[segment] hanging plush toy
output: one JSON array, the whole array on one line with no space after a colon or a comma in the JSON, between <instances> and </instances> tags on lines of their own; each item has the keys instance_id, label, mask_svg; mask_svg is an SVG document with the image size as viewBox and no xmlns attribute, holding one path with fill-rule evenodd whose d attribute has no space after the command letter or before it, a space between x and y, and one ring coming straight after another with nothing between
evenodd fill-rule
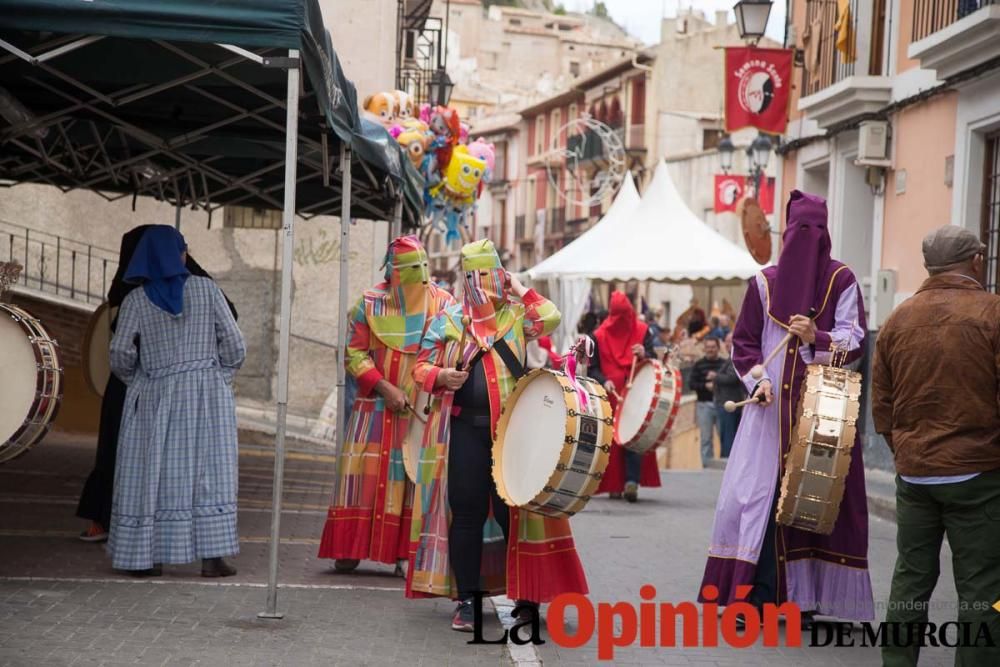
<instances>
[{"instance_id":1,"label":"hanging plush toy","mask_svg":"<svg viewBox=\"0 0 1000 667\"><path fill-rule=\"evenodd\" d=\"M366 114L370 119L383 125L388 130L396 123L397 107L396 98L393 93L385 92L381 92L364 98L363 106Z\"/></svg>"},{"instance_id":2,"label":"hanging plush toy","mask_svg":"<svg viewBox=\"0 0 1000 667\"><path fill-rule=\"evenodd\" d=\"M473 210L481 180L486 168L486 161L473 156L465 145L459 145L454 148L441 182L429 190L432 205L431 210L432 224L439 227L443 224L446 244L461 239L460 229L465 226L470 212Z\"/></svg>"},{"instance_id":3,"label":"hanging plush toy","mask_svg":"<svg viewBox=\"0 0 1000 667\"><path fill-rule=\"evenodd\" d=\"M396 116L398 122L403 123L416 117L413 98L407 93L396 89L393 94L396 104Z\"/></svg>"},{"instance_id":4,"label":"hanging plush toy","mask_svg":"<svg viewBox=\"0 0 1000 667\"><path fill-rule=\"evenodd\" d=\"M430 170L426 162L429 158L428 152L431 142L431 137L426 125L418 120L411 119L410 121L392 130L399 130L396 140L404 149L413 166L427 178L425 171Z\"/></svg>"},{"instance_id":5,"label":"hanging plush toy","mask_svg":"<svg viewBox=\"0 0 1000 667\"><path fill-rule=\"evenodd\" d=\"M461 125L457 110L438 106L432 114L428 125L435 136L433 145L436 155L438 169L443 172L447 169L454 147L458 145Z\"/></svg>"},{"instance_id":6,"label":"hanging plush toy","mask_svg":"<svg viewBox=\"0 0 1000 667\"><path fill-rule=\"evenodd\" d=\"M488 183L492 180L495 163L495 145L492 143L488 143L481 137L475 141L468 144L468 150L471 155L486 162L486 168L482 178L483 182Z\"/></svg>"}]
</instances>

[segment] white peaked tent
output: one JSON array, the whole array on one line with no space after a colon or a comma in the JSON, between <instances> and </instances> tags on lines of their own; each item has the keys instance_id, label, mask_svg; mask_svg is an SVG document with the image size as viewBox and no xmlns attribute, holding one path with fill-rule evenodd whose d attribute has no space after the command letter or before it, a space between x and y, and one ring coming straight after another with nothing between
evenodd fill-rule
<instances>
[{"instance_id":1,"label":"white peaked tent","mask_svg":"<svg viewBox=\"0 0 1000 667\"><path fill-rule=\"evenodd\" d=\"M689 208L675 187L665 162L660 161L655 170L653 178L638 204L633 204L635 185L628 176L608 213L589 231L526 273L533 280L550 280L552 294L565 316L559 332L559 344L564 347L574 334L576 323L585 307L591 281L624 281L633 280L692 285L725 285L747 280L761 268L747 252L712 229Z\"/></svg>"}]
</instances>

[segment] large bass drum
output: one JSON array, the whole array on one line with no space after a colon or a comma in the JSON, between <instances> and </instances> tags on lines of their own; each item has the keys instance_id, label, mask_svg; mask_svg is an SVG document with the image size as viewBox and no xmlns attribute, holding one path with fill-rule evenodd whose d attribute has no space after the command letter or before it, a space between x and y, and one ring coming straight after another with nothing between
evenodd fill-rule
<instances>
[{"instance_id":1,"label":"large bass drum","mask_svg":"<svg viewBox=\"0 0 1000 667\"><path fill-rule=\"evenodd\" d=\"M655 360L647 359L638 364L630 387L626 388L617 405L614 423L616 439L626 449L643 454L665 442L674 423L679 409L682 389L682 382L679 370L670 365L664 365Z\"/></svg>"},{"instance_id":2,"label":"large bass drum","mask_svg":"<svg viewBox=\"0 0 1000 667\"><path fill-rule=\"evenodd\" d=\"M62 396L62 370L56 342L49 336L38 320L22 309L9 304L0 304L0 366L4 376L0 386L0 463L8 461L24 453L45 436L58 410Z\"/></svg>"},{"instance_id":3,"label":"large bass drum","mask_svg":"<svg viewBox=\"0 0 1000 667\"><path fill-rule=\"evenodd\" d=\"M83 351L84 357L83 370L87 384L97 395L103 397L111 373L110 362L111 323L116 315L118 309L110 307L105 301L92 315L85 335Z\"/></svg>"},{"instance_id":4,"label":"large bass drum","mask_svg":"<svg viewBox=\"0 0 1000 667\"><path fill-rule=\"evenodd\" d=\"M567 517L581 511L596 490L607 466L612 436L613 418L606 392L599 384L587 378L576 378L583 390L583 402L569 378L562 372L537 368L521 378L503 407L493 448L493 475L499 496L509 505L552 517Z\"/></svg>"},{"instance_id":5,"label":"large bass drum","mask_svg":"<svg viewBox=\"0 0 1000 667\"><path fill-rule=\"evenodd\" d=\"M831 534L838 515L850 465L860 407L861 377L859 373L842 368L814 364L808 366L802 392L797 426L794 430L777 508L777 523L820 534Z\"/></svg>"}]
</instances>

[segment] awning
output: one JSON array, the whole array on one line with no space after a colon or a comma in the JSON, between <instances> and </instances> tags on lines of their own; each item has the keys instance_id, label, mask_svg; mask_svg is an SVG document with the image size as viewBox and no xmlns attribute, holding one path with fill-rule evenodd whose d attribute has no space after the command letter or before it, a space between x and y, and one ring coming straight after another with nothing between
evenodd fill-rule
<instances>
[{"instance_id":1,"label":"awning","mask_svg":"<svg viewBox=\"0 0 1000 667\"><path fill-rule=\"evenodd\" d=\"M0 15L0 88L0 113L0 180L45 183L64 188L88 188L111 198L140 194L212 210L228 204L280 210L283 172L287 50L299 49L303 70L299 128L298 213L307 216L340 213L339 188L333 176L340 144L345 141L357 154L353 216L390 219L400 187L406 192L409 217L419 216L421 198L414 193L415 170L382 127L366 128L359 117L356 90L341 68L316 0L162 0L154 2L55 0L5 0Z\"/></svg>"}]
</instances>

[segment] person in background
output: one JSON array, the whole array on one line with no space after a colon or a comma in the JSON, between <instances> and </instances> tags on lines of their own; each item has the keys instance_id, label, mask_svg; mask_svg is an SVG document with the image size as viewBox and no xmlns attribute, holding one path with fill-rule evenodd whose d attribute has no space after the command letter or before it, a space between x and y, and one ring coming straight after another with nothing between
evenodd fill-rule
<instances>
[{"instance_id":1,"label":"person in background","mask_svg":"<svg viewBox=\"0 0 1000 667\"><path fill-rule=\"evenodd\" d=\"M957 615L958 624L968 624L976 637L984 624L992 638L992 645L958 646L954 664L972 667L1000 666L1000 615L991 608L1000 596L1000 350L1000 296L987 293L981 284L986 247L977 235L961 227L949 225L927 234L921 247L929 276L914 296L904 302L888 317L878 336L873 362L872 413L876 431L883 435L894 456L896 468L897 555L886 622L908 625L928 622L928 602L938 582L942 539L947 536L960 606ZM918 665L919 643L902 646L882 646L883 666L898 667Z\"/></svg>"},{"instance_id":2,"label":"person in background","mask_svg":"<svg viewBox=\"0 0 1000 667\"><path fill-rule=\"evenodd\" d=\"M720 341L725 341L732 331L730 317L726 314L721 314L716 318L712 318L712 324L713 328L709 335L716 338Z\"/></svg>"},{"instance_id":3,"label":"person in background","mask_svg":"<svg viewBox=\"0 0 1000 667\"><path fill-rule=\"evenodd\" d=\"M714 456L714 447L713 443L715 430L719 422L719 417L714 396L716 378L723 365L729 362L720 356L720 340L708 336L703 342L704 356L695 362L691 372L690 385L697 395L696 418L700 434L700 448L703 467L707 465Z\"/></svg>"},{"instance_id":4,"label":"person in background","mask_svg":"<svg viewBox=\"0 0 1000 667\"><path fill-rule=\"evenodd\" d=\"M625 390L634 361L654 357L653 340L647 325L639 320L629 298L619 290L611 293L609 317L594 332L594 352L588 367L588 376L602 384L608 392L612 410L617 407L619 396ZM658 488L661 484L654 449L643 455L625 449L616 441L612 447L608 466L595 493L609 493L611 498L625 497L628 502L637 502L639 485Z\"/></svg>"},{"instance_id":5,"label":"person in background","mask_svg":"<svg viewBox=\"0 0 1000 667\"><path fill-rule=\"evenodd\" d=\"M544 335L538 337L537 342L539 346L546 354L546 360L547 364L545 367L557 370L562 370L564 361L562 356L555 352L553 343L550 336Z\"/></svg>"},{"instance_id":6,"label":"person in background","mask_svg":"<svg viewBox=\"0 0 1000 667\"><path fill-rule=\"evenodd\" d=\"M126 386L113 372L109 377L102 397L96 454L94 466L86 481L79 500L76 516L89 520L88 526L80 536L80 540L87 542L107 542L111 518L118 442L121 422L125 404ZM111 334L115 333L117 325L117 311L127 295L140 285L125 281L125 274L142 236L151 225L142 225L134 228L122 236L118 266L107 295L107 306L112 309ZM190 274L211 279L210 275L188 253L185 265ZM235 307L227 297L226 301L235 321L238 317Z\"/></svg>"},{"instance_id":7,"label":"person in background","mask_svg":"<svg viewBox=\"0 0 1000 667\"><path fill-rule=\"evenodd\" d=\"M182 564L201 558L203 577L224 577L236 574L236 569L222 559L239 553L237 526L238 447L236 414L232 382L245 357L245 343L221 289L209 278L192 276L186 266L186 242L174 226L156 225L147 229L136 246L123 280L142 285L123 299L110 349L111 370L128 386L121 425L108 550L114 567L137 576L160 576L163 564Z\"/></svg>"},{"instance_id":8,"label":"person in background","mask_svg":"<svg viewBox=\"0 0 1000 667\"><path fill-rule=\"evenodd\" d=\"M713 395L716 408L717 418L720 440L720 458L728 459L736 434L743 408L739 407L733 412L728 412L724 409L724 405L727 401L740 402L746 398L746 390L740 377L731 359L732 353L732 332L722 341L726 357L717 372L713 381Z\"/></svg>"},{"instance_id":9,"label":"person in background","mask_svg":"<svg viewBox=\"0 0 1000 667\"><path fill-rule=\"evenodd\" d=\"M365 291L352 310L345 357L346 372L355 378L358 386L338 467L341 478L336 498L331 499L317 557L334 560L334 570L348 573L365 560L397 565L408 557L412 486L406 475L402 455L402 441L409 425L408 403L412 405L414 389L411 373L427 323L443 308L455 300L431 282L426 251L416 236L401 236L390 243L385 256L384 281Z\"/></svg>"}]
</instances>

